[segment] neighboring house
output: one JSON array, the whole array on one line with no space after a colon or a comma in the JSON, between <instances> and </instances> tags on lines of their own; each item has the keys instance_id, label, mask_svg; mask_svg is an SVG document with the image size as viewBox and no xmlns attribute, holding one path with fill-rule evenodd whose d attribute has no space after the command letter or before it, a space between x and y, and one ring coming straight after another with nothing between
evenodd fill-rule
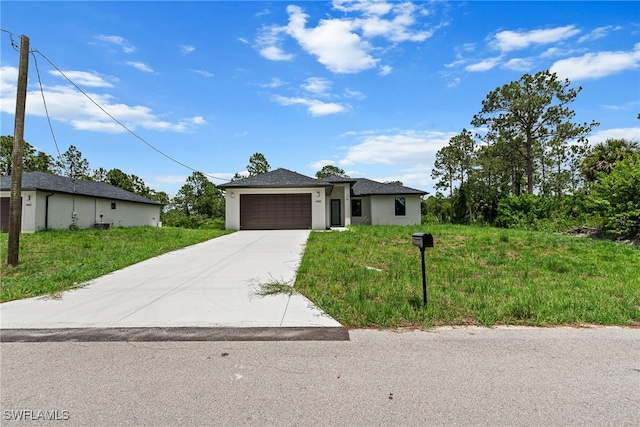
<instances>
[{"instance_id":1,"label":"neighboring house","mask_svg":"<svg viewBox=\"0 0 640 427\"><path fill-rule=\"evenodd\" d=\"M395 184L385 184L362 178L337 178L317 179L281 168L266 173L220 185L217 187L225 191L226 209L226 228L234 230L255 229L306 229L323 230L333 227L344 227L351 224L392 225L415 225L421 223L421 199L427 192Z\"/></svg>"},{"instance_id":2,"label":"neighboring house","mask_svg":"<svg viewBox=\"0 0 640 427\"><path fill-rule=\"evenodd\" d=\"M46 229L65 229L75 225L80 228L105 227L159 226L162 204L157 202L105 183L86 181L40 172L23 173L22 182L22 232L33 232ZM11 181L11 176L1 176L0 181L0 227L3 232L8 230Z\"/></svg>"}]
</instances>

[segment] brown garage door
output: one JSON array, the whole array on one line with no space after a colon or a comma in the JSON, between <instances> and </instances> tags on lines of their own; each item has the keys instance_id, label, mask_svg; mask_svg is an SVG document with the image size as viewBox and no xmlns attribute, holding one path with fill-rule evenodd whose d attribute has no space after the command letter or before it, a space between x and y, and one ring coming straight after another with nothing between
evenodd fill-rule
<instances>
[{"instance_id":1,"label":"brown garage door","mask_svg":"<svg viewBox=\"0 0 640 427\"><path fill-rule=\"evenodd\" d=\"M0 199L0 232L8 232L9 228L9 224L10 202L10 197L4 197Z\"/></svg>"},{"instance_id":2,"label":"brown garage door","mask_svg":"<svg viewBox=\"0 0 640 427\"><path fill-rule=\"evenodd\" d=\"M240 229L310 229L312 220L311 209L311 194L242 194L240 197Z\"/></svg>"}]
</instances>

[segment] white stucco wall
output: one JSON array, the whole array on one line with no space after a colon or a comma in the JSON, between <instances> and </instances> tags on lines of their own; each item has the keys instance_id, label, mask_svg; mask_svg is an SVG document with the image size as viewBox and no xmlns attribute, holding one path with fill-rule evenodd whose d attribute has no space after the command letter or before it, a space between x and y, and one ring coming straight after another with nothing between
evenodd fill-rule
<instances>
[{"instance_id":1,"label":"white stucco wall","mask_svg":"<svg viewBox=\"0 0 640 427\"><path fill-rule=\"evenodd\" d=\"M360 217L356 217L352 216L351 219L351 223L355 225L366 225L371 224L371 202L370 197L366 196L367 197L355 197L352 199L359 199L362 201L361 206L361 211L362 215Z\"/></svg>"},{"instance_id":2,"label":"white stucco wall","mask_svg":"<svg viewBox=\"0 0 640 427\"><path fill-rule=\"evenodd\" d=\"M417 195L405 195L396 197L404 197L406 201L406 216L395 216L395 196L371 196L371 225L416 225L421 223L421 198Z\"/></svg>"},{"instance_id":3,"label":"white stucco wall","mask_svg":"<svg viewBox=\"0 0 640 427\"><path fill-rule=\"evenodd\" d=\"M325 215L327 228L331 226L331 199L340 199L340 214L342 226L347 226L351 224L351 211L350 188L350 184L335 184L330 195L326 197L326 208Z\"/></svg>"},{"instance_id":4,"label":"white stucco wall","mask_svg":"<svg viewBox=\"0 0 640 427\"><path fill-rule=\"evenodd\" d=\"M245 194L311 194L312 202L312 229L317 230L322 230L326 229L326 207L325 198L326 200L325 188L317 187L313 188L248 188L226 189L225 194L225 227L229 230L240 230L240 195Z\"/></svg>"},{"instance_id":5,"label":"white stucco wall","mask_svg":"<svg viewBox=\"0 0 640 427\"><path fill-rule=\"evenodd\" d=\"M66 194L62 193L56 193L49 197L48 216L48 225L46 217L46 204L48 192L23 191L22 196L22 232L31 232L44 230L46 226L52 229L65 229L74 223L81 228L92 228L96 222L105 222L114 227L153 226L159 226L161 206L155 205ZM9 192L1 192L1 197L9 197ZM116 209L111 209L111 202L116 203ZM103 215L102 220L99 214Z\"/></svg>"}]
</instances>

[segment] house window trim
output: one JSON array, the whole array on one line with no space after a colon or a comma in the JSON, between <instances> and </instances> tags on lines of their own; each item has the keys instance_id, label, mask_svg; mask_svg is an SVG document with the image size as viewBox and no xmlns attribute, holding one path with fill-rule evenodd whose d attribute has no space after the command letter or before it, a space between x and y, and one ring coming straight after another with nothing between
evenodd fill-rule
<instances>
[{"instance_id":1,"label":"house window trim","mask_svg":"<svg viewBox=\"0 0 640 427\"><path fill-rule=\"evenodd\" d=\"M114 210L117 208L116 202L111 202L111 209Z\"/></svg>"},{"instance_id":2,"label":"house window trim","mask_svg":"<svg viewBox=\"0 0 640 427\"><path fill-rule=\"evenodd\" d=\"M351 199L351 216L354 217L362 217L362 199ZM355 204L357 203L357 209L355 205Z\"/></svg>"},{"instance_id":3,"label":"house window trim","mask_svg":"<svg viewBox=\"0 0 640 427\"><path fill-rule=\"evenodd\" d=\"M406 199L407 198L398 196L394 198L394 204L395 216L402 216L402 217L406 216ZM402 200L402 202L399 201Z\"/></svg>"}]
</instances>

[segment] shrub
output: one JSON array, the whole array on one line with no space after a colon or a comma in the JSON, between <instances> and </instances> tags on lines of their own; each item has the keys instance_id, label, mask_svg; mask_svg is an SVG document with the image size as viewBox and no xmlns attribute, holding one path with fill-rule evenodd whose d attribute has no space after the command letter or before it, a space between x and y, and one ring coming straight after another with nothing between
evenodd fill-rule
<instances>
[{"instance_id":1,"label":"shrub","mask_svg":"<svg viewBox=\"0 0 640 427\"><path fill-rule=\"evenodd\" d=\"M630 157L618 163L609 174L599 174L597 182L593 185L593 192L591 200L591 205L594 211L601 214L605 218L603 226L606 231L616 237L627 238L640 238L640 161Z\"/></svg>"},{"instance_id":2,"label":"shrub","mask_svg":"<svg viewBox=\"0 0 640 427\"><path fill-rule=\"evenodd\" d=\"M552 199L548 197L542 197L534 195L524 194L517 196L509 196L502 199L498 205L498 212L496 220L496 225L500 227L509 228L540 229L540 220L548 220L552 215L554 204Z\"/></svg>"}]
</instances>

